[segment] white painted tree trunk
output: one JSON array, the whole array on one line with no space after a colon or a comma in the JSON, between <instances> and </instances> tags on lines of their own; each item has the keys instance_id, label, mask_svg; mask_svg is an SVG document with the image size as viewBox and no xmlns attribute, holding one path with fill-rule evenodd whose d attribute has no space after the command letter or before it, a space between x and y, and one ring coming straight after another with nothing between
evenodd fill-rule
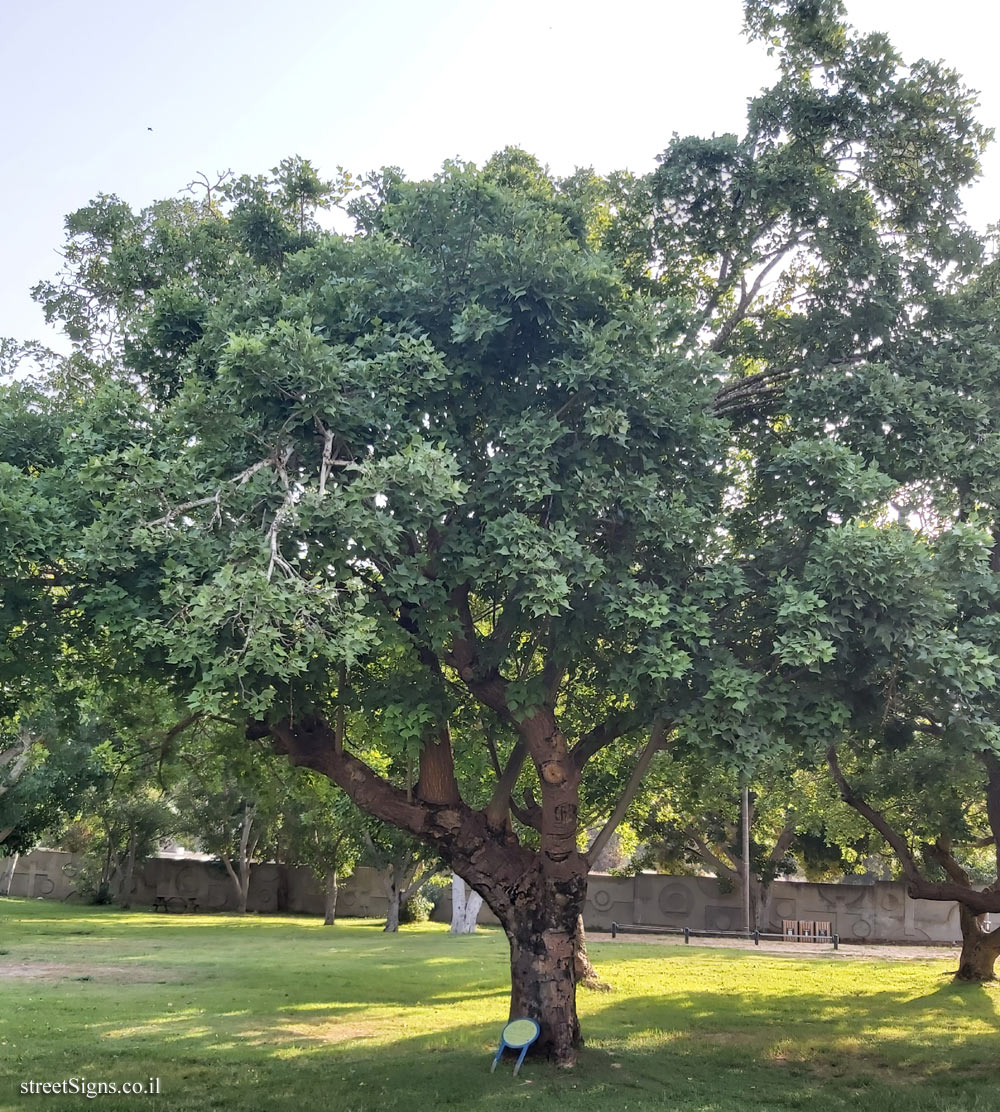
<instances>
[{"instance_id":1,"label":"white painted tree trunk","mask_svg":"<svg viewBox=\"0 0 1000 1112\"><path fill-rule=\"evenodd\" d=\"M9 867L6 872L4 879L3 895L9 898L13 879L20 855L16 853L9 858Z\"/></svg>"},{"instance_id":2,"label":"white painted tree trunk","mask_svg":"<svg viewBox=\"0 0 1000 1112\"><path fill-rule=\"evenodd\" d=\"M450 932L456 934L470 934L475 932L479 912L483 903L483 898L460 877L453 873L452 878L452 916Z\"/></svg>"}]
</instances>

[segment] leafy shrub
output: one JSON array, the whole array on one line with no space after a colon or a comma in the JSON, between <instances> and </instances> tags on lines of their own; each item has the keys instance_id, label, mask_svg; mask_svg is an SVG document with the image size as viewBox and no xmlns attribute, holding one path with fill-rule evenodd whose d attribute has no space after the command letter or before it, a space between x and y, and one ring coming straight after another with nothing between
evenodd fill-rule
<instances>
[{"instance_id":1,"label":"leafy shrub","mask_svg":"<svg viewBox=\"0 0 1000 1112\"><path fill-rule=\"evenodd\" d=\"M425 922L429 920L433 905L432 901L422 894L417 894L400 907L400 924Z\"/></svg>"}]
</instances>

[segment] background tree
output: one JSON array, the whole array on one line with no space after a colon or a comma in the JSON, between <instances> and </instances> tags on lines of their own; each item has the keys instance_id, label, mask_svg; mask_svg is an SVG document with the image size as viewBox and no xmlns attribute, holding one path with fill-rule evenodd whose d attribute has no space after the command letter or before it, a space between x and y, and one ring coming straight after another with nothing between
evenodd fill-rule
<instances>
[{"instance_id":1,"label":"background tree","mask_svg":"<svg viewBox=\"0 0 1000 1112\"><path fill-rule=\"evenodd\" d=\"M29 765L35 743L27 729L22 729L12 737L7 738L0 742L0 797L7 794L16 784ZM2 844L13 831L13 826L0 826L0 844Z\"/></svg>"},{"instance_id":2,"label":"background tree","mask_svg":"<svg viewBox=\"0 0 1000 1112\"><path fill-rule=\"evenodd\" d=\"M459 876L453 873L451 879L451 891L452 907L450 933L457 934L468 934L475 933L479 914L483 903L483 898Z\"/></svg>"},{"instance_id":3,"label":"background tree","mask_svg":"<svg viewBox=\"0 0 1000 1112\"><path fill-rule=\"evenodd\" d=\"M742 786L739 772L719 761L718 753L678 741L658 758L647 781L633 828L641 847L630 865L632 869L654 867L663 872L712 873L742 896L745 882L745 864L742 851ZM779 764L758 766L750 792L750 928L766 932L774 929L769 911L772 882L794 874L802 868L800 838L806 837L811 861L816 859L818 847L826 847L826 858L838 862L838 876L850 866L841 847L851 826L839 812L844 809L819 769L801 770Z\"/></svg>"},{"instance_id":4,"label":"background tree","mask_svg":"<svg viewBox=\"0 0 1000 1112\"><path fill-rule=\"evenodd\" d=\"M0 752L10 756L5 778L0 787L0 857L29 852L46 830L58 825L74 814L97 771L90 758L95 739L86 722L61 722L51 715L34 718L23 718L0 729Z\"/></svg>"},{"instance_id":5,"label":"background tree","mask_svg":"<svg viewBox=\"0 0 1000 1112\"><path fill-rule=\"evenodd\" d=\"M426 844L389 825L369 822L362 827L362 836L365 847L364 861L377 871L388 902L384 932L398 932L404 907L409 901L418 897L421 892L441 871L441 862Z\"/></svg>"},{"instance_id":6,"label":"background tree","mask_svg":"<svg viewBox=\"0 0 1000 1112\"><path fill-rule=\"evenodd\" d=\"M283 814L281 840L288 860L307 867L312 871L324 895L324 925L335 924L339 882L349 877L365 848L362 816L344 793L325 778L304 771L285 783L281 795Z\"/></svg>"},{"instance_id":7,"label":"background tree","mask_svg":"<svg viewBox=\"0 0 1000 1112\"><path fill-rule=\"evenodd\" d=\"M840 744L831 745L826 758L843 800L870 823L894 853L912 897L959 903L963 948L957 976L963 980L991 980L1000 953L1000 931L984 931L981 916L1000 910L1000 732L997 720L996 673L1000 659L995 613L998 586L990 555L994 549L991 534L959 524L929 540L911 540L913 584L900 589L884 577L869 589L857 582L852 592L858 610L847 620L842 608L827 601L830 624L840 629L840 656L852 651L861 665L859 625L875 621L881 638L881 652L872 652L869 638L863 651L864 666L857 668L850 691L843 695L854 702L853 728ZM845 575L845 568L829 567L831 579ZM841 583L831 583L831 595L840 593Z\"/></svg>"},{"instance_id":8,"label":"background tree","mask_svg":"<svg viewBox=\"0 0 1000 1112\"><path fill-rule=\"evenodd\" d=\"M231 739L206 738L202 736L196 745L187 744L181 758L188 771L184 781L178 785L175 797L182 829L195 838L203 849L218 857L232 883L239 913L246 914L253 863L270 844L280 820L279 794L260 754L234 747Z\"/></svg>"}]
</instances>

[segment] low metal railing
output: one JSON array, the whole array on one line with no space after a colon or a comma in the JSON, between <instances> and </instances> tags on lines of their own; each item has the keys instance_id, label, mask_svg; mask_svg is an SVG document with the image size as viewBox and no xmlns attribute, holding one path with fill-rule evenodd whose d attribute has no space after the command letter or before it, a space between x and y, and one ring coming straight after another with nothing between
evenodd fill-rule
<instances>
[{"instance_id":1,"label":"low metal railing","mask_svg":"<svg viewBox=\"0 0 1000 1112\"><path fill-rule=\"evenodd\" d=\"M791 942L813 945L824 942L831 943L834 950L839 950L840 939L838 934L815 937L798 937L784 934L755 931L713 931L694 928L655 927L637 924L621 924L613 921L611 925L612 938L616 939L619 934L638 934L683 935L685 944L689 944L692 937L719 938L730 937L753 941L755 945L759 945L761 939Z\"/></svg>"}]
</instances>

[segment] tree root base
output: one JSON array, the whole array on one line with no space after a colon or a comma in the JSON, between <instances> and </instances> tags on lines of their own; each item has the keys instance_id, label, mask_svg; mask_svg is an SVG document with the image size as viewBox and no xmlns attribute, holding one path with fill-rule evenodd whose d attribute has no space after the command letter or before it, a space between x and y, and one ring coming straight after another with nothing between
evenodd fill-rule
<instances>
[{"instance_id":1,"label":"tree root base","mask_svg":"<svg viewBox=\"0 0 1000 1112\"><path fill-rule=\"evenodd\" d=\"M614 986L607 982L602 980L595 971L581 978L577 983L582 987L597 992L610 993L615 991Z\"/></svg>"}]
</instances>

